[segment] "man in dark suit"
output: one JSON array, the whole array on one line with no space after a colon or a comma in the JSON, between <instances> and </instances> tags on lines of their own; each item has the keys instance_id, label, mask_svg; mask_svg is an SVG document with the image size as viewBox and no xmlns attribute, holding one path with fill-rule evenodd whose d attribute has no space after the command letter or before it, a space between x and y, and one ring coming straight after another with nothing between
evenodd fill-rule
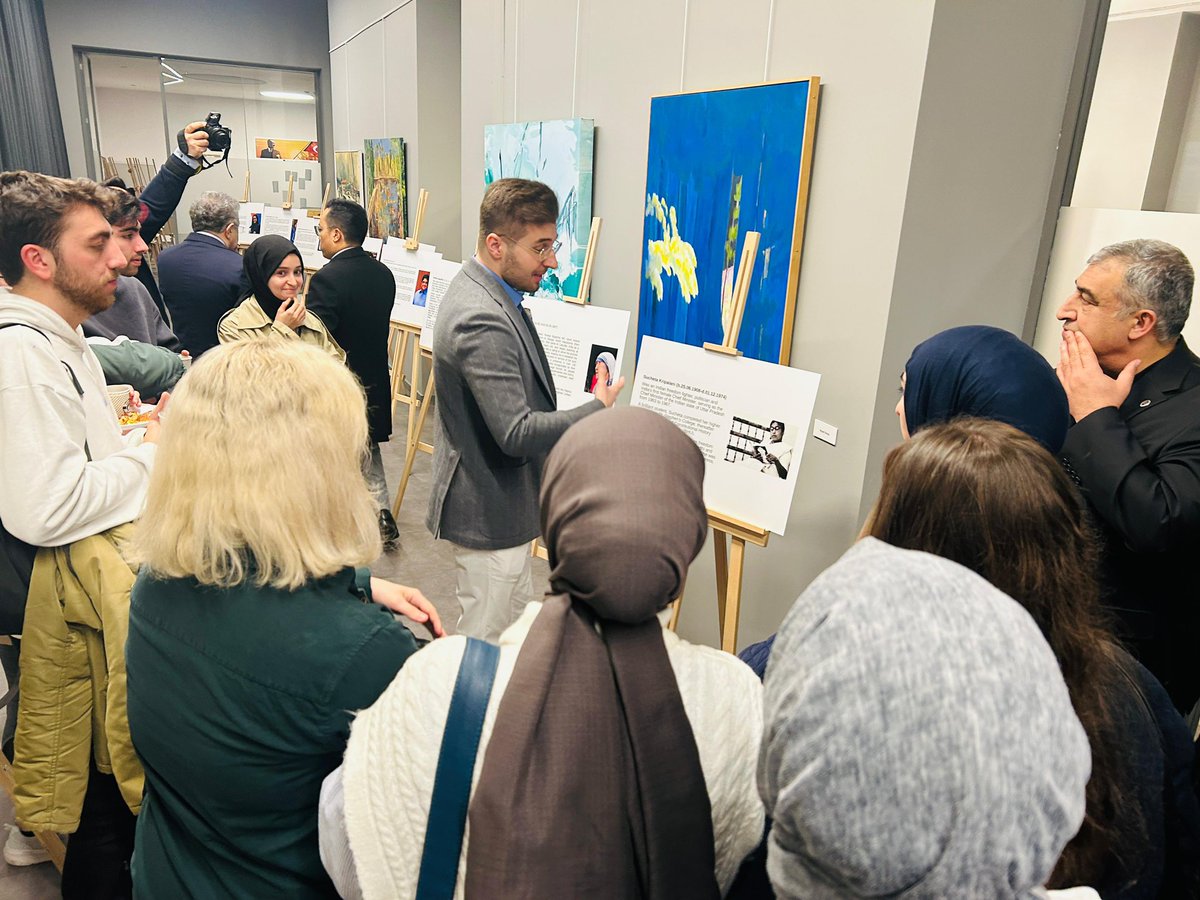
<instances>
[{"instance_id":1,"label":"man in dark suit","mask_svg":"<svg viewBox=\"0 0 1200 900\"><path fill-rule=\"evenodd\" d=\"M248 287L241 258L237 251L239 235L238 203L230 195L217 192L204 192L189 210L193 231L182 243L163 252L158 263L162 292L171 316L176 336L194 358L217 345L217 322L224 313L235 306Z\"/></svg>"},{"instance_id":2,"label":"man in dark suit","mask_svg":"<svg viewBox=\"0 0 1200 900\"><path fill-rule=\"evenodd\" d=\"M389 439L392 427L390 382L387 353L390 313L394 302L395 282L390 270L361 248L367 233L367 216L362 206L347 200L334 199L324 208L317 227L321 252L330 261L312 278L307 297L307 308L320 318L336 341L346 351L346 363L363 384L366 394L370 444L370 458L367 480L380 508L379 523L381 536L389 549L395 546L399 533L392 515L379 444Z\"/></svg>"},{"instance_id":3,"label":"man in dark suit","mask_svg":"<svg viewBox=\"0 0 1200 900\"><path fill-rule=\"evenodd\" d=\"M492 641L518 616L530 598L529 542L540 532L538 500L543 460L560 437L575 421L613 404L625 381L595 386L594 400L571 410L558 411L552 373L532 319L521 305L523 294L536 291L546 270L556 267L558 201L550 188L539 182L506 177L487 187L481 207L479 235L474 259L467 260L442 299L433 337L434 374L437 387L437 421L430 500L426 523L432 533L455 544L458 598L463 609L457 632Z\"/></svg>"},{"instance_id":4,"label":"man in dark suit","mask_svg":"<svg viewBox=\"0 0 1200 900\"><path fill-rule=\"evenodd\" d=\"M1157 240L1131 240L1103 248L1089 259L1087 268L1076 280L1076 290L1056 313L1063 322L1059 376L1067 393L1073 420L1062 452L1067 469L1076 477L1104 535L1102 568L1109 600L1137 657L1160 679L1181 711L1187 711L1200 697L1200 667L1195 662L1195 646L1200 634L1200 616L1194 560L1200 547L1200 362L1180 336L1189 312L1194 282L1193 269L1181 250Z\"/></svg>"}]
</instances>

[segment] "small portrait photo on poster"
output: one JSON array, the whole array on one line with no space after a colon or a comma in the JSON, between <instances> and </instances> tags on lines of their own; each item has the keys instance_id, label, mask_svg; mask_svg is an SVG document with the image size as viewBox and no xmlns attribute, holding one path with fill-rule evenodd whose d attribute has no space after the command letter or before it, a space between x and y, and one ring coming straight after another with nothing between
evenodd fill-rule
<instances>
[{"instance_id":1,"label":"small portrait photo on poster","mask_svg":"<svg viewBox=\"0 0 1200 900\"><path fill-rule=\"evenodd\" d=\"M419 307L425 307L427 303L430 278L430 272L426 270L420 270L417 276L412 301L413 305Z\"/></svg>"},{"instance_id":2,"label":"small portrait photo on poster","mask_svg":"<svg viewBox=\"0 0 1200 900\"><path fill-rule=\"evenodd\" d=\"M617 362L618 348L597 344L592 344L588 362L585 372L584 390L593 394L596 386L602 377L606 386L611 386L618 373Z\"/></svg>"},{"instance_id":3,"label":"small portrait photo on poster","mask_svg":"<svg viewBox=\"0 0 1200 900\"><path fill-rule=\"evenodd\" d=\"M786 423L776 419L759 421L734 415L725 454L726 462L757 468L763 474L786 480L790 466L793 447Z\"/></svg>"},{"instance_id":4,"label":"small portrait photo on poster","mask_svg":"<svg viewBox=\"0 0 1200 900\"><path fill-rule=\"evenodd\" d=\"M250 234L261 234L261 229L262 213L252 213L250 219L251 223L250 228Z\"/></svg>"}]
</instances>

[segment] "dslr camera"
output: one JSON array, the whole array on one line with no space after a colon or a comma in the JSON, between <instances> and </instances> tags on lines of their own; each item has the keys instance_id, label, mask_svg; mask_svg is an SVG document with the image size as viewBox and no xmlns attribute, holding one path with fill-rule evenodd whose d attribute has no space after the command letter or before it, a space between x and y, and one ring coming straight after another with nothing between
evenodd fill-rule
<instances>
[{"instance_id":1,"label":"dslr camera","mask_svg":"<svg viewBox=\"0 0 1200 900\"><path fill-rule=\"evenodd\" d=\"M231 129L221 125L220 112L210 112L207 116L203 130L208 135L209 149L215 152L229 151L231 144Z\"/></svg>"}]
</instances>

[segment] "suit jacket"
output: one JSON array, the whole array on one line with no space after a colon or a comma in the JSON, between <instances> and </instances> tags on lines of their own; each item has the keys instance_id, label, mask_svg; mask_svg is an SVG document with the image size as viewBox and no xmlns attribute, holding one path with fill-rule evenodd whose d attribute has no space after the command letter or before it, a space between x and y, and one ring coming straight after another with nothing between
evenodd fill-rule
<instances>
[{"instance_id":1,"label":"suit jacket","mask_svg":"<svg viewBox=\"0 0 1200 900\"><path fill-rule=\"evenodd\" d=\"M528 314L517 308L492 273L472 258L452 281L441 304L432 344L437 396L437 423L430 500L426 523L433 535L472 549L491 550L510 548L532 540L540 532L538 502L542 464L546 455L571 424L605 407L598 399L571 410L557 411L553 380L542 344Z\"/></svg>"},{"instance_id":2,"label":"suit jacket","mask_svg":"<svg viewBox=\"0 0 1200 900\"><path fill-rule=\"evenodd\" d=\"M366 392L370 437L373 442L387 441L392 431L391 407L391 391L387 351L390 316L395 294L394 276L388 268L358 246L340 252L312 277L306 301L308 309L318 315L336 342L346 352L346 363L362 383Z\"/></svg>"},{"instance_id":3,"label":"suit jacket","mask_svg":"<svg viewBox=\"0 0 1200 900\"><path fill-rule=\"evenodd\" d=\"M242 256L211 236L193 232L180 244L166 250L160 255L158 266L163 295L171 314L174 330L182 345L195 358L218 344L217 323L224 313L238 305L240 297L250 290L244 275Z\"/></svg>"},{"instance_id":4,"label":"suit jacket","mask_svg":"<svg viewBox=\"0 0 1200 900\"><path fill-rule=\"evenodd\" d=\"M1200 635L1200 603L1197 598L1194 557L1200 548L1200 361L1180 338L1172 353L1136 376L1130 394L1120 408L1099 409L1070 428L1062 452L1068 471L1076 478L1101 528L1104 541L1102 565L1106 599L1117 614L1125 637L1142 663L1160 679L1181 711L1190 708L1200 696L1200 666L1194 663L1194 647Z\"/></svg>"}]
</instances>

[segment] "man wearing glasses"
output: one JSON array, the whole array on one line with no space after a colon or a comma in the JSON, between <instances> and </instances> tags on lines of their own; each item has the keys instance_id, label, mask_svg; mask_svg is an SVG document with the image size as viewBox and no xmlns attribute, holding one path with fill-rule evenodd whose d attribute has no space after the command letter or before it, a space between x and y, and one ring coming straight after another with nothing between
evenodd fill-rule
<instances>
[{"instance_id":1,"label":"man wearing glasses","mask_svg":"<svg viewBox=\"0 0 1200 900\"><path fill-rule=\"evenodd\" d=\"M434 373L437 386L437 423L430 502L426 523L433 535L455 544L458 599L463 608L457 632L493 642L515 620L531 597L529 542L540 533L538 497L543 459L567 428L585 416L612 405L624 384L623 377L610 386L598 384L592 401L571 410L557 411L555 386L546 355L528 312L521 306L523 294L535 292L546 272L556 267L558 202L551 188L539 182L506 177L488 186L481 205L479 235L475 254L452 281L442 301L433 340Z\"/></svg>"}]
</instances>

